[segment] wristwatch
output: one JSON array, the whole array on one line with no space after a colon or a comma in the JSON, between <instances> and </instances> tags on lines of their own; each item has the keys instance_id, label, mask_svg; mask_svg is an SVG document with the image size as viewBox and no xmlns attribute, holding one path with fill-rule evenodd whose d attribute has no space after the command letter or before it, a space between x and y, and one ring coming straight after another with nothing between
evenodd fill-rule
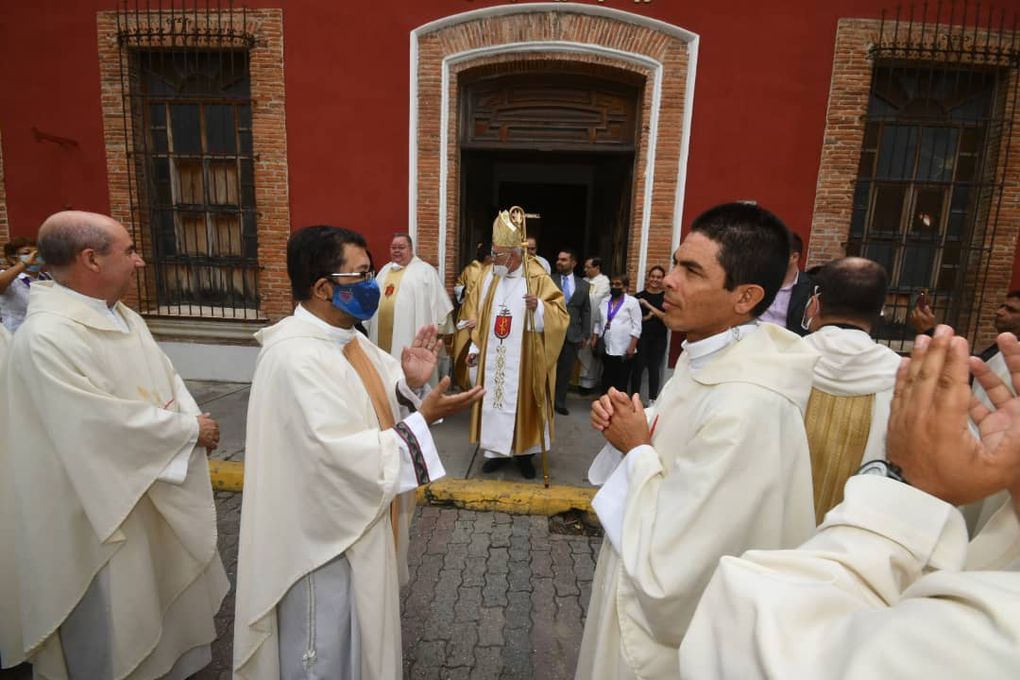
<instances>
[{"instance_id":1,"label":"wristwatch","mask_svg":"<svg viewBox=\"0 0 1020 680\"><path fill-rule=\"evenodd\" d=\"M879 459L875 459L865 463L857 470L856 475L875 475L884 477L898 481L910 485L904 476L901 468L897 465L888 461Z\"/></svg>"}]
</instances>

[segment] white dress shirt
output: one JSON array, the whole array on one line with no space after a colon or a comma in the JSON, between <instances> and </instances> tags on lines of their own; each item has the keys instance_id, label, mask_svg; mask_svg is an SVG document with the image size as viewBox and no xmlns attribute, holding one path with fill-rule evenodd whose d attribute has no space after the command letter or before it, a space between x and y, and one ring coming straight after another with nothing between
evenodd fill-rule
<instances>
[{"instance_id":1,"label":"white dress shirt","mask_svg":"<svg viewBox=\"0 0 1020 680\"><path fill-rule=\"evenodd\" d=\"M609 306L615 302L611 296L603 300L600 304L600 313L593 334L604 337L607 355L620 356L625 355L632 338L639 338L642 330L642 315L639 301L633 296L624 294L621 305L611 322L609 320ZM607 331L606 325L610 326Z\"/></svg>"}]
</instances>

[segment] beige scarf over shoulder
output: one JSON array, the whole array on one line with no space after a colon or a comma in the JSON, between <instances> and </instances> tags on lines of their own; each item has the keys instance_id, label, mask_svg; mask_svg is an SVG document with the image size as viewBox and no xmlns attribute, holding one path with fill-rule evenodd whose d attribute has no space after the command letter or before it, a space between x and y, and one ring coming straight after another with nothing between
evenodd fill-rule
<instances>
[{"instance_id":1,"label":"beige scarf over shoulder","mask_svg":"<svg viewBox=\"0 0 1020 680\"><path fill-rule=\"evenodd\" d=\"M358 342L348 342L343 349L343 354L358 375L370 397L381 430L391 429L395 424L395 419L390 408L384 387L381 379L371 362ZM391 502L390 513L393 534L398 555L402 555L401 544L401 510L400 495Z\"/></svg>"}]
</instances>

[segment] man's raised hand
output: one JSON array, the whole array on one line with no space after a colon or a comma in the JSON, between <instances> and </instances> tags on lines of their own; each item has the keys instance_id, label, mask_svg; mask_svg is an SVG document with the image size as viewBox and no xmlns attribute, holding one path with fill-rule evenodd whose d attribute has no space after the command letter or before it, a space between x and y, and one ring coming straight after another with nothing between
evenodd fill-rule
<instances>
[{"instance_id":1,"label":"man's raised hand","mask_svg":"<svg viewBox=\"0 0 1020 680\"><path fill-rule=\"evenodd\" d=\"M407 385L413 389L418 389L428 381L435 369L440 341L437 328L434 324L428 324L419 329L411 345L403 349L401 355L401 363Z\"/></svg>"},{"instance_id":2,"label":"man's raised hand","mask_svg":"<svg viewBox=\"0 0 1020 680\"><path fill-rule=\"evenodd\" d=\"M446 392L450 384L450 378L446 376L423 399L418 410L427 423L431 423L459 412L474 403L484 395L484 387L476 386L466 391L461 392L455 395L447 395Z\"/></svg>"},{"instance_id":3,"label":"man's raised hand","mask_svg":"<svg viewBox=\"0 0 1020 680\"><path fill-rule=\"evenodd\" d=\"M979 359L969 357L969 347L966 339L954 336L951 327L939 325L933 338L918 336L910 359L903 362L899 371L890 415L887 448L888 459L902 468L904 476L912 485L954 505L961 505L980 500L1003 489L1017 491L1020 480L1020 402ZM1020 382L1020 349L1014 336L1003 334L1000 338L1000 346L1016 385ZM968 363L973 368L975 376L986 390L996 410L982 407L973 396L968 381ZM967 420L968 411L980 430L980 441L971 434Z\"/></svg>"}]
</instances>

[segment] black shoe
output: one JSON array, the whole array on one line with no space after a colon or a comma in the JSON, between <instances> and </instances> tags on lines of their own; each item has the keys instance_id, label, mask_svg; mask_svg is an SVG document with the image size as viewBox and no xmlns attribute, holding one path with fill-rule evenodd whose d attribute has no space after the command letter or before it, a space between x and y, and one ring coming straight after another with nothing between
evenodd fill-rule
<instances>
[{"instance_id":1,"label":"black shoe","mask_svg":"<svg viewBox=\"0 0 1020 680\"><path fill-rule=\"evenodd\" d=\"M490 458L485 460L481 468L482 472L487 473L491 473L496 471L509 461L507 458Z\"/></svg>"},{"instance_id":2,"label":"black shoe","mask_svg":"<svg viewBox=\"0 0 1020 680\"><path fill-rule=\"evenodd\" d=\"M515 459L522 475L526 479L534 479L536 476L536 471L532 461L533 457L533 453L532 455L517 456Z\"/></svg>"},{"instance_id":3,"label":"black shoe","mask_svg":"<svg viewBox=\"0 0 1020 680\"><path fill-rule=\"evenodd\" d=\"M555 412L561 415L566 416L570 413L568 409L564 407L559 406L555 406L557 407L554 407Z\"/></svg>"}]
</instances>

